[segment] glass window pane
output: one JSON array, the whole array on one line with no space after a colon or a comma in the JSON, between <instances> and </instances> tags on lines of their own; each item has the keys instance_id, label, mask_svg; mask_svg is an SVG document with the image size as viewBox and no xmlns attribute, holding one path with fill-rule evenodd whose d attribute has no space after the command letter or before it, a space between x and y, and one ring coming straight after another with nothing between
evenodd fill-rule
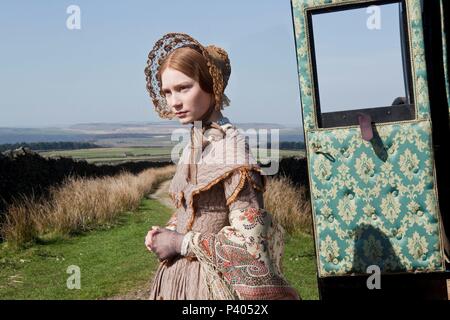
<instances>
[{"instance_id":1,"label":"glass window pane","mask_svg":"<svg viewBox=\"0 0 450 320\"><path fill-rule=\"evenodd\" d=\"M402 8L401 3L392 3L337 11L333 12L328 11L311 14L311 19L313 34L316 86L321 113L391 106L401 104L410 104L407 70L409 62L405 51L406 45L406 36L402 36L403 32Z\"/></svg>"}]
</instances>

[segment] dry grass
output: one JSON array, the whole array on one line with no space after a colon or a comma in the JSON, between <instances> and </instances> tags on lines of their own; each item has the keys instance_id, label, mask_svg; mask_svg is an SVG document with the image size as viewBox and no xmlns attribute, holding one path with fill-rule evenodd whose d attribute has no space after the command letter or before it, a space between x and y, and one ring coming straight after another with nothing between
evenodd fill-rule
<instances>
[{"instance_id":1,"label":"dry grass","mask_svg":"<svg viewBox=\"0 0 450 320\"><path fill-rule=\"evenodd\" d=\"M137 209L143 197L154 191L159 183L173 176L175 169L174 165L169 167L148 169L137 175L126 173L117 176L93 179L73 178L68 178L61 187L52 189L50 193L50 199L46 201L23 197L10 206L6 215L6 220L0 231L4 239L14 245L21 245L47 235L64 235L77 233L112 223L123 212Z\"/></svg>"},{"instance_id":2,"label":"dry grass","mask_svg":"<svg viewBox=\"0 0 450 320\"><path fill-rule=\"evenodd\" d=\"M23 197L10 206L6 215L6 220L0 231L4 239L13 245L19 246L37 239L50 239L55 236L60 236L74 234L114 223L119 215L125 211L133 211L137 209L143 197L153 192L159 183L172 177L175 171L175 165L162 168L147 169L138 175L126 173L117 176L93 179L73 178L68 178L61 187L52 189L49 200L38 200L33 197L27 198ZM269 178L267 188L264 194L265 206L275 217L289 233L299 231L311 233L311 211L307 193L305 188L296 188L287 177Z\"/></svg>"},{"instance_id":3,"label":"dry grass","mask_svg":"<svg viewBox=\"0 0 450 320\"><path fill-rule=\"evenodd\" d=\"M298 231L310 234L312 233L312 221L311 208L308 194L305 187L295 187L288 178L282 176L277 178L271 178L267 179L267 186L264 195L264 204L266 209L271 212L288 233L292 233Z\"/></svg>"}]
</instances>

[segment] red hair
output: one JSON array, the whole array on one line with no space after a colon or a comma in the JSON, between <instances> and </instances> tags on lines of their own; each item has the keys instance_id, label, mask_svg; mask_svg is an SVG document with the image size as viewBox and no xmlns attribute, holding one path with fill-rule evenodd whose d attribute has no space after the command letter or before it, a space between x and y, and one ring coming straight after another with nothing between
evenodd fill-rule
<instances>
[{"instance_id":1,"label":"red hair","mask_svg":"<svg viewBox=\"0 0 450 320\"><path fill-rule=\"evenodd\" d=\"M181 72L198 82L202 90L213 95L214 92L213 87L213 80L209 72L209 69L206 61L202 54L193 48L183 47L175 50L167 56L160 66L157 76L158 79L161 83L161 75L166 68L171 68Z\"/></svg>"}]
</instances>

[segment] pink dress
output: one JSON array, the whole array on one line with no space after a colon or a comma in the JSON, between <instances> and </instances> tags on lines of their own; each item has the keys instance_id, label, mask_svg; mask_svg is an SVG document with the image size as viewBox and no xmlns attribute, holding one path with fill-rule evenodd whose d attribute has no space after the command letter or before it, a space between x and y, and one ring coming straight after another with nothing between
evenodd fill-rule
<instances>
[{"instance_id":1,"label":"pink dress","mask_svg":"<svg viewBox=\"0 0 450 320\"><path fill-rule=\"evenodd\" d=\"M185 256L179 256L170 261L161 262L152 281L150 299L176 300L209 299L299 299L297 292L289 285L282 275L281 262L283 251L283 230L272 218L271 214L264 209L263 194L265 187L265 177L254 160L243 137L234 126L223 126L223 133L212 130L209 134L204 134L208 139L207 147L201 149L205 162L198 164L195 184L189 182L187 164L190 155L189 146L185 148L170 186L169 191L177 208L166 227L186 235L187 251ZM243 148L235 147L242 143ZM214 162L214 158L221 161Z\"/></svg>"}]
</instances>

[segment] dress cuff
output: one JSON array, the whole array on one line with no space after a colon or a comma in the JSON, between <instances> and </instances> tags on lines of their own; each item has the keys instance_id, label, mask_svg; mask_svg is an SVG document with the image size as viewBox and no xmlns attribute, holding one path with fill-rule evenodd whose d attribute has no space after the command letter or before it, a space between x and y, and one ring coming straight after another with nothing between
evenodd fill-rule
<instances>
[{"instance_id":1,"label":"dress cuff","mask_svg":"<svg viewBox=\"0 0 450 320\"><path fill-rule=\"evenodd\" d=\"M193 236L193 232L191 231L184 235L181 247L181 252L179 253L183 256L186 256L188 252L189 248L189 244Z\"/></svg>"}]
</instances>

